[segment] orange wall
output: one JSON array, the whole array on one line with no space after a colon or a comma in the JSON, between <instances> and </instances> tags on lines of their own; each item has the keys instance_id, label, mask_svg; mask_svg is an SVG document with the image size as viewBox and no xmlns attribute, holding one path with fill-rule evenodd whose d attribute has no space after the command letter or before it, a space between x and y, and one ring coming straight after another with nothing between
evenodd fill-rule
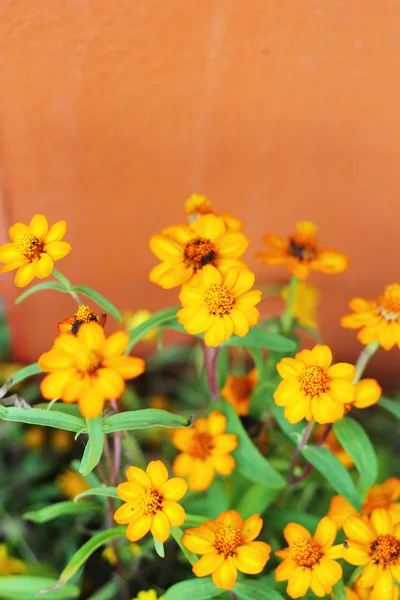
<instances>
[{"instance_id":1,"label":"orange wall","mask_svg":"<svg viewBox=\"0 0 400 600\"><path fill-rule=\"evenodd\" d=\"M351 255L351 271L339 276L313 276L313 281L323 285L325 300L321 313L324 336L342 358L354 358L360 347L352 332L340 330L337 318L346 311L346 300L353 295L377 296L383 286L399 277L398 232L400 217L400 4L395 0L204 0L3 0L0 27L0 85L2 228L14 220L28 221L34 212L44 212L50 220L65 218L70 226L66 239L73 244L73 253L58 265L75 283L85 283L108 295L119 306L159 308L176 302L176 291L164 292L147 282L147 273L155 261L146 245L151 233L180 220L183 201L193 191L205 193L220 210L229 208L242 219L253 244L246 255L260 280L282 280L284 272L272 267L268 271L252 258L264 231L288 232L297 219L310 218L319 224L321 239ZM31 360L48 347L54 336L54 323L73 311L72 300L46 292L31 298L12 311L17 355ZM382 350L375 361L376 370L388 371L387 355ZM3 276L10 296L16 293L8 277ZM390 354L391 363L398 361L397 349Z\"/></svg>"}]
</instances>

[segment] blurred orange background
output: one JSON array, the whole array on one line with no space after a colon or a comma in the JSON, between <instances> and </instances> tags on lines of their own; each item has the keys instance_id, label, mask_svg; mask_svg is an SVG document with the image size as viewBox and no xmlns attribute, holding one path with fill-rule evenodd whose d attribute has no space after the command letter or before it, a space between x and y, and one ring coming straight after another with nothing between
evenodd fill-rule
<instances>
[{"instance_id":1,"label":"blurred orange background","mask_svg":"<svg viewBox=\"0 0 400 600\"><path fill-rule=\"evenodd\" d=\"M177 303L177 290L164 291L148 282L148 271L157 262L147 247L150 234L182 219L184 201L194 190L209 197L218 211L228 209L241 218L252 245L245 256L260 282L285 280L284 269L263 267L252 257L261 247L262 232L290 233L297 219L310 219L318 223L321 242L349 254L352 266L347 273L335 276L313 275L311 281L321 286L323 297L320 313L323 339L334 347L337 359L354 360L360 349L353 332L339 329L338 318L347 312L347 300L354 295L377 297L384 285L398 280L399 263L397 246L400 211L400 3L396 0L204 0L200 2L176 0L34 0L3 0L0 25L1 243L7 242L6 229L14 220L28 221L35 212L44 213L50 221L65 219L68 223L67 239L74 251L56 266L75 283L86 283L106 295L121 308L154 310ZM16 358L32 360L49 347L55 335L55 323L75 311L72 299L45 291L10 309ZM398 349L389 353L379 350L371 370L392 385L397 384ZM11 276L3 275L3 286L10 301L16 295Z\"/></svg>"}]
</instances>

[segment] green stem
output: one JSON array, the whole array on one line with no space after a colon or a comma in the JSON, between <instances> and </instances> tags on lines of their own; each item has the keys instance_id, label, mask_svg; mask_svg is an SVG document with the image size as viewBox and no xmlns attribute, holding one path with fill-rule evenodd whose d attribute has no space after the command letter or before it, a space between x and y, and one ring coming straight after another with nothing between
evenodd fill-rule
<instances>
[{"instance_id":1,"label":"green stem","mask_svg":"<svg viewBox=\"0 0 400 600\"><path fill-rule=\"evenodd\" d=\"M52 275L61 283L72 297L77 303L78 305L82 305L82 302L80 298L76 292L69 290L72 286L71 282L56 269L53 268Z\"/></svg>"},{"instance_id":2,"label":"green stem","mask_svg":"<svg viewBox=\"0 0 400 600\"><path fill-rule=\"evenodd\" d=\"M359 356L355 365L356 373L353 383L357 383L361 378L368 363L370 359L376 352L380 345L379 341L375 342L372 342L364 347Z\"/></svg>"},{"instance_id":3,"label":"green stem","mask_svg":"<svg viewBox=\"0 0 400 600\"><path fill-rule=\"evenodd\" d=\"M286 303L285 309L281 316L281 320L282 330L284 334L290 333L292 329L294 317L293 316L293 306L297 285L299 280L297 276L292 275L289 285L288 295Z\"/></svg>"}]
</instances>

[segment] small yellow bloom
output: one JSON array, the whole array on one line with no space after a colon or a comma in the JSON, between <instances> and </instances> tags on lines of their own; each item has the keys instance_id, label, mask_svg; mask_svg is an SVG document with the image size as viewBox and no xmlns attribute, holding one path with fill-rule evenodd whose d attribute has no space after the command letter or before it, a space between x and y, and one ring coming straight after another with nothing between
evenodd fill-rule
<instances>
[{"instance_id":1,"label":"small yellow bloom","mask_svg":"<svg viewBox=\"0 0 400 600\"><path fill-rule=\"evenodd\" d=\"M185 511L177 501L183 497L187 490L187 484L182 478L173 478L168 480L168 472L165 465L159 460L149 462L146 472L139 468L133 466L129 467L126 473L128 481L118 485L117 490L118 495L125 503L114 513L114 518L118 524L128 524L126 535L130 541L134 542L142 538L150 531L154 538L162 543L166 541L170 534L170 526L181 526L185 519Z\"/></svg>"},{"instance_id":2,"label":"small yellow bloom","mask_svg":"<svg viewBox=\"0 0 400 600\"><path fill-rule=\"evenodd\" d=\"M113 547L111 546L106 546L102 552L102 557L109 562L110 565L115 565L117 562L117 556L115 551Z\"/></svg>"},{"instance_id":3,"label":"small yellow bloom","mask_svg":"<svg viewBox=\"0 0 400 600\"><path fill-rule=\"evenodd\" d=\"M54 261L61 259L71 252L71 246L67 242L61 241L66 231L66 222L61 220L49 228L46 217L37 213L31 220L29 226L21 223L16 223L9 228L9 235L11 242L0 246L0 262L5 263L0 269L0 274L17 269L14 282L17 287L23 287L29 284L34 277L45 278L50 275L54 267Z\"/></svg>"},{"instance_id":4,"label":"small yellow bloom","mask_svg":"<svg viewBox=\"0 0 400 600\"><path fill-rule=\"evenodd\" d=\"M335 434L333 430L331 430L322 445L328 449L329 449L331 453L335 455L346 468L351 468L354 464L353 460L350 456L342 447L339 443ZM316 430L314 437L314 441L318 442L320 440L321 436L324 431L324 427L321 427Z\"/></svg>"},{"instance_id":5,"label":"small yellow bloom","mask_svg":"<svg viewBox=\"0 0 400 600\"><path fill-rule=\"evenodd\" d=\"M54 429L51 435L50 442L52 448L58 452L67 452L72 449L74 441L74 437L72 433L67 431L58 429Z\"/></svg>"},{"instance_id":6,"label":"small yellow bloom","mask_svg":"<svg viewBox=\"0 0 400 600\"><path fill-rule=\"evenodd\" d=\"M247 334L250 327L258 322L259 312L255 305L261 301L261 292L257 290L251 290L255 277L253 273L247 269L229 269L224 275L208 265L198 276L195 283L184 285L179 296L183 307L177 314L178 320L190 334L199 334L204 332L204 340L206 345L215 347L230 338L233 333L241 337Z\"/></svg>"},{"instance_id":7,"label":"small yellow bloom","mask_svg":"<svg viewBox=\"0 0 400 600\"><path fill-rule=\"evenodd\" d=\"M149 310L145 309L141 309L133 313L129 311L123 311L122 315L123 319L123 323L127 332L129 332L135 329L140 325L144 323L149 320L152 314ZM155 328L147 333L141 340L151 342L156 340L159 329Z\"/></svg>"},{"instance_id":8,"label":"small yellow bloom","mask_svg":"<svg viewBox=\"0 0 400 600\"><path fill-rule=\"evenodd\" d=\"M164 596L162 596L158 597L157 594L156 590L152 589L150 589L150 590L138 592L138 595L134 598L131 600L164 600Z\"/></svg>"},{"instance_id":9,"label":"small yellow bloom","mask_svg":"<svg viewBox=\"0 0 400 600\"><path fill-rule=\"evenodd\" d=\"M36 426L31 426L25 431L23 439L24 444L27 448L34 449L42 448L46 442L46 433L44 427Z\"/></svg>"},{"instance_id":10,"label":"small yellow bloom","mask_svg":"<svg viewBox=\"0 0 400 600\"><path fill-rule=\"evenodd\" d=\"M216 520L207 520L199 527L186 530L181 541L192 552L203 555L193 566L193 571L197 577L203 577L211 574L213 582L217 588L229 590L234 586L237 578L237 570L247 574L258 574L262 571L270 557L271 548L266 542L254 541L262 529L263 521L258 514L253 515L244 521L236 510L230 510L221 513Z\"/></svg>"},{"instance_id":11,"label":"small yellow bloom","mask_svg":"<svg viewBox=\"0 0 400 600\"><path fill-rule=\"evenodd\" d=\"M299 281L296 287L294 299L292 306L292 314L301 326L317 330L318 328L316 313L316 309L319 302L319 292L317 288L305 281ZM284 286L281 292L281 297L287 301L289 286Z\"/></svg>"},{"instance_id":12,"label":"small yellow bloom","mask_svg":"<svg viewBox=\"0 0 400 600\"><path fill-rule=\"evenodd\" d=\"M167 397L160 395L155 395L150 398L149 403L149 407L155 409L159 409L163 410L170 411L173 409L173 404Z\"/></svg>"},{"instance_id":13,"label":"small yellow bloom","mask_svg":"<svg viewBox=\"0 0 400 600\"><path fill-rule=\"evenodd\" d=\"M21 560L13 558L8 556L7 548L5 544L0 544L0 575L5 576L23 574L27 571L27 566Z\"/></svg>"},{"instance_id":14,"label":"small yellow bloom","mask_svg":"<svg viewBox=\"0 0 400 600\"><path fill-rule=\"evenodd\" d=\"M239 416L244 416L248 415L251 400L251 396L258 381L257 373L257 369L252 369L248 374L241 376L228 375L224 386L220 393L221 397L232 405Z\"/></svg>"},{"instance_id":15,"label":"small yellow bloom","mask_svg":"<svg viewBox=\"0 0 400 600\"><path fill-rule=\"evenodd\" d=\"M272 249L259 252L255 255L266 265L285 265L291 274L296 276L300 279L304 280L308 278L310 270L314 270L321 271L325 273L339 273L345 271L348 267L348 260L346 256L334 250L329 249L320 249L316 235L316 226L312 223L308 221L302 221L297 223L296 232L285 238L272 234L264 234L263 241Z\"/></svg>"},{"instance_id":16,"label":"small yellow bloom","mask_svg":"<svg viewBox=\"0 0 400 600\"><path fill-rule=\"evenodd\" d=\"M345 587L347 598L347 600L381 600L380 598L374 590L370 588L360 587L357 580L352 590L351 588ZM393 596L388 600L399 600L399 589L396 585L393 588Z\"/></svg>"},{"instance_id":17,"label":"small yellow bloom","mask_svg":"<svg viewBox=\"0 0 400 600\"><path fill-rule=\"evenodd\" d=\"M322 424L334 422L342 418L345 412L345 405L354 402L356 389L352 382L355 376L355 369L353 365L346 363L338 363L331 366L332 360L332 353L327 345L317 345L311 350L303 350L296 354L295 358L284 358L277 364L277 369L283 380L279 385L274 395L274 400L277 405L285 407L284 416L291 423L296 423L305 418L309 421L313 419L318 423Z\"/></svg>"},{"instance_id":18,"label":"small yellow bloom","mask_svg":"<svg viewBox=\"0 0 400 600\"><path fill-rule=\"evenodd\" d=\"M159 285L165 289L173 288L189 281L207 265L212 265L223 273L231 266L245 267L246 265L240 258L247 248L249 242L246 236L241 232L228 230L223 220L215 215L209 214L202 216L187 226L177 226L160 234L152 236L149 244L152 251L162 262L151 270L149 275L150 281Z\"/></svg>"},{"instance_id":19,"label":"small yellow bloom","mask_svg":"<svg viewBox=\"0 0 400 600\"><path fill-rule=\"evenodd\" d=\"M90 487L89 483L80 475L71 469L67 469L57 477L55 481L57 485L67 498L74 500L75 496L91 488Z\"/></svg>"},{"instance_id":20,"label":"small yellow bloom","mask_svg":"<svg viewBox=\"0 0 400 600\"><path fill-rule=\"evenodd\" d=\"M379 508L383 508L389 513L392 518L394 523L400 522L400 479L396 477L391 477L383 483L372 486L366 495L365 501L362 506L361 514L359 514L346 499L339 495L335 495L331 500L328 516L334 521L339 529L343 526L344 522L352 515L359 516L368 519L374 509Z\"/></svg>"},{"instance_id":21,"label":"small yellow bloom","mask_svg":"<svg viewBox=\"0 0 400 600\"><path fill-rule=\"evenodd\" d=\"M392 600L395 593L396 584L394 580L400 581L400 523L394 524L392 517L385 509L379 508L373 510L368 521L358 516L352 516L348 518L343 527L347 538L343 545L343 558L352 565L365 567L358 581L360 588L368 588L372 587L377 599L382 600Z\"/></svg>"},{"instance_id":22,"label":"small yellow bloom","mask_svg":"<svg viewBox=\"0 0 400 600\"><path fill-rule=\"evenodd\" d=\"M132 543L128 545L133 556L138 556L140 555L142 551L140 545L136 543Z\"/></svg>"},{"instance_id":23,"label":"small yellow bloom","mask_svg":"<svg viewBox=\"0 0 400 600\"><path fill-rule=\"evenodd\" d=\"M81 324L76 336L68 334L62 334L55 340L53 348L39 357L39 365L41 369L49 373L41 382L40 389L43 397L49 400L58 398L68 403L78 402L82 415L87 418L93 418L101 414L106 400L120 397L125 389L125 380L131 379L140 375L144 370L144 360L122 355L129 342L129 337L127 333L119 331L106 338L103 329L99 323L95 322Z\"/></svg>"},{"instance_id":24,"label":"small yellow bloom","mask_svg":"<svg viewBox=\"0 0 400 600\"><path fill-rule=\"evenodd\" d=\"M77 310L73 317L67 318L60 322L57 326L58 330L60 334L67 333L71 333L74 335L76 335L80 327L84 323L91 322L95 322L99 323L103 328L106 322L107 314L98 314L94 313L90 307L86 305L80 305Z\"/></svg>"},{"instance_id":25,"label":"small yellow bloom","mask_svg":"<svg viewBox=\"0 0 400 600\"><path fill-rule=\"evenodd\" d=\"M185 201L184 211L187 221L190 223L198 219L200 216L208 214L215 214L210 201L205 196L197 194L193 194ZM238 219L232 216L229 211L225 211L217 215L224 221L224 222L228 230L235 231L240 231L242 228L242 222Z\"/></svg>"},{"instance_id":26,"label":"small yellow bloom","mask_svg":"<svg viewBox=\"0 0 400 600\"><path fill-rule=\"evenodd\" d=\"M285 528L283 533L289 547L274 553L285 560L275 569L275 580L280 581L288 581L287 594L292 598L302 598L310 588L319 598L331 593L332 587L342 576L342 567L334 559L341 558L342 545L333 546L337 533L335 523L325 516L319 523L313 537L306 528L299 524L289 523Z\"/></svg>"},{"instance_id":27,"label":"small yellow bloom","mask_svg":"<svg viewBox=\"0 0 400 600\"><path fill-rule=\"evenodd\" d=\"M352 329L361 329L357 336L358 340L363 344L368 344L374 342L378 342L385 350L389 350L396 345L400 348L400 283L393 283L385 288L384 293L379 296L377 300L368 300L358 297L352 299L349 303L350 308L354 311L353 313L342 317L340 321L342 327Z\"/></svg>"},{"instance_id":28,"label":"small yellow bloom","mask_svg":"<svg viewBox=\"0 0 400 600\"><path fill-rule=\"evenodd\" d=\"M227 419L220 411L212 411L206 419L197 419L191 428L174 430L172 439L173 443L181 452L175 459L172 466L173 471L177 476L188 477L189 489L201 491L207 489L211 484L214 478L215 472L226 476L231 474L236 465L235 459L230 454L238 446L237 435L226 433Z\"/></svg>"}]
</instances>

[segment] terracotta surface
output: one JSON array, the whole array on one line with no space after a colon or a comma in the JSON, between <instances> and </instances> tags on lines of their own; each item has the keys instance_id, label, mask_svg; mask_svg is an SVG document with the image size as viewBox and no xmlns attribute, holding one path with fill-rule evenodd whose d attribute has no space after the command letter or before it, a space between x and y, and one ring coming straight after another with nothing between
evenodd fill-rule
<instances>
[{"instance_id":1,"label":"terracotta surface","mask_svg":"<svg viewBox=\"0 0 400 600\"><path fill-rule=\"evenodd\" d=\"M34 212L44 212L51 221L65 217L70 226L66 238L73 246L73 253L57 265L75 282L93 286L121 307L156 309L176 303L176 291L165 292L147 282L147 273L155 261L146 245L151 233L180 220L183 202L192 191L204 192L220 210L229 208L243 220L252 244L247 256L260 281L284 279L284 271L260 266L251 255L260 248L263 231L289 232L296 220L308 217L320 225L320 237L329 246L336 246L351 256L351 271L339 276L313 276L311 280L322 285L325 299L321 313L324 338L333 345L340 359L353 359L360 348L352 332L339 329L338 317L346 311L346 300L353 295L377 296L383 286L399 277L397 245L400 214L400 3L396 0L204 0L200 2L172 0L3 0L0 11L0 85L2 228L15 220L28 221ZM17 357L34 360L53 340L55 322L72 312L74 305L67 297L44 292L12 310ZM380 351L373 370L387 376L388 361L398 365L398 350L389 354ZM16 293L7 276L2 279L10 297Z\"/></svg>"}]
</instances>

